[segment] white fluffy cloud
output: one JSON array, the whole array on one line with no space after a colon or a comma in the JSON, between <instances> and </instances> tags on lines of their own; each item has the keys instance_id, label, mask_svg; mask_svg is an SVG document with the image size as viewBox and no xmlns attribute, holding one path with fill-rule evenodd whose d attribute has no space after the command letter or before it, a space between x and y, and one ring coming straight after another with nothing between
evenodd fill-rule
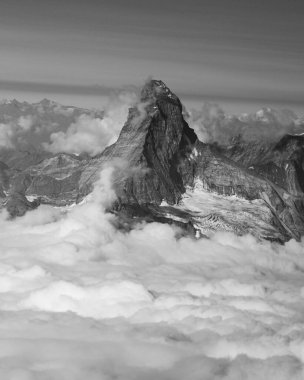
<instances>
[{"instance_id":1,"label":"white fluffy cloud","mask_svg":"<svg viewBox=\"0 0 304 380\"><path fill-rule=\"evenodd\" d=\"M21 150L35 147L39 149L44 149L54 153L63 152L80 154L85 152L91 155L94 155L103 151L105 147L115 142L121 129L127 118L129 108L135 103L138 95L136 89L132 90L124 90L114 93L104 100L100 110L88 110L72 107L67 107L51 101L45 100L35 104L21 103L16 102L15 107L11 107L10 103L2 104L0 111L0 149L4 148Z\"/></svg>"},{"instance_id":2,"label":"white fluffy cloud","mask_svg":"<svg viewBox=\"0 0 304 380\"><path fill-rule=\"evenodd\" d=\"M194 128L200 140L204 142L214 142L225 143L229 142L230 138L235 136L240 135L247 141L257 140L266 141L264 140L277 141L284 135L288 133L304 133L304 124L300 123L295 113L287 109L277 110L269 108L264 108L252 114L244 114L239 116L226 114L224 110L219 105L212 103L204 103L200 110L191 110L187 118L191 127Z\"/></svg>"},{"instance_id":3,"label":"white fluffy cloud","mask_svg":"<svg viewBox=\"0 0 304 380\"><path fill-rule=\"evenodd\" d=\"M105 113L103 118L97 118L92 115L84 114L79 116L74 123L69 126L66 131L58 131L50 135L50 143L44 143L44 148L54 153L62 152L79 154L85 152L91 155L95 155L102 152L106 146L110 145L115 142L127 118L129 108L133 105L137 97L136 92L122 92L117 95L110 97L108 103L105 107Z\"/></svg>"},{"instance_id":4,"label":"white fluffy cloud","mask_svg":"<svg viewBox=\"0 0 304 380\"><path fill-rule=\"evenodd\" d=\"M115 124L111 118L99 119L101 118L95 118L89 115L80 115L74 123L71 124L66 132L59 131L50 135L51 144L45 143L44 147L48 150L54 153L63 152L80 154L78 153L86 152L94 155L100 152L108 145L115 142L117 137L118 127L115 131Z\"/></svg>"},{"instance_id":5,"label":"white fluffy cloud","mask_svg":"<svg viewBox=\"0 0 304 380\"><path fill-rule=\"evenodd\" d=\"M283 246L267 242L260 242L250 235L241 237L228 233L217 233L210 239L177 238L175 227L155 223L139 225L128 234L116 230L113 215L105 213L105 209L114 196L111 186L112 168L108 167L102 173L101 178L94 191L83 203L73 207L62 209L43 206L14 221L7 220L4 212L0 220L0 356L1 360L0 377L7 380L104 379L198 379L303 380L304 324L303 301L304 267L303 244L292 240Z\"/></svg>"},{"instance_id":6,"label":"white fluffy cloud","mask_svg":"<svg viewBox=\"0 0 304 380\"><path fill-rule=\"evenodd\" d=\"M25 116L21 116L15 120L11 120L6 123L0 123L0 148L14 148L24 141L25 136L29 133L33 126L35 122L35 117L30 115Z\"/></svg>"},{"instance_id":7,"label":"white fluffy cloud","mask_svg":"<svg viewBox=\"0 0 304 380\"><path fill-rule=\"evenodd\" d=\"M35 122L35 118L34 117L30 115L25 115L27 116L20 116L18 120L17 125L24 131L29 131L33 126Z\"/></svg>"},{"instance_id":8,"label":"white fluffy cloud","mask_svg":"<svg viewBox=\"0 0 304 380\"><path fill-rule=\"evenodd\" d=\"M0 148L12 148L14 147L12 139L13 135L13 131L10 125L8 124L1 123L0 126Z\"/></svg>"}]
</instances>

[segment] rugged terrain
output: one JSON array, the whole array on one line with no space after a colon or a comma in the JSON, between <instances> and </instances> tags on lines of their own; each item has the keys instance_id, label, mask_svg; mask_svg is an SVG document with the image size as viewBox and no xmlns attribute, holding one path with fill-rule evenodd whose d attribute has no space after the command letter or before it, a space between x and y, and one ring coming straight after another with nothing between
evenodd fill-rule
<instances>
[{"instance_id":1,"label":"rugged terrain","mask_svg":"<svg viewBox=\"0 0 304 380\"><path fill-rule=\"evenodd\" d=\"M114 166L113 185L117 198L108 211L118 214L117 223L123 228L130 228L131 224L141 220L174 223L187 232L199 236L207 236L218 230L232 231L240 235L250 233L258 237L283 242L293 238L299 241L304 232L304 136L285 135L276 142L243 141L240 135L228 144L203 143L185 121L181 101L161 81L153 80L144 85L138 104L129 110L129 115L116 143L106 148L102 153L92 157L61 153L56 155L42 151L3 151L0 155L0 194L2 202L12 216L20 215L42 203L60 206L82 201L91 191L105 165Z\"/></svg>"}]
</instances>

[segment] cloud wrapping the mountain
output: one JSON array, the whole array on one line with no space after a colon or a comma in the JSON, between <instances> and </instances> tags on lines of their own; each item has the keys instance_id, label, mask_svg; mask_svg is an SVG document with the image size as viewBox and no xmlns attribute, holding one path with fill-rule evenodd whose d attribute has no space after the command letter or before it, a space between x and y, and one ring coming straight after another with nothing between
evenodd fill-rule
<instances>
[{"instance_id":1,"label":"cloud wrapping the mountain","mask_svg":"<svg viewBox=\"0 0 304 380\"><path fill-rule=\"evenodd\" d=\"M136 92L122 92L115 97L113 95L105 107L105 112L103 118L97 118L92 115L82 114L68 127L66 131L58 131L50 135L50 143L43 143L45 149L53 153L63 152L80 154L85 152L93 156L103 151L107 146L112 144L117 140L119 133L127 118L129 108L133 105L137 98Z\"/></svg>"},{"instance_id":2,"label":"cloud wrapping the mountain","mask_svg":"<svg viewBox=\"0 0 304 380\"><path fill-rule=\"evenodd\" d=\"M20 103L16 101L0 104L0 148L23 150L44 149L53 153L63 152L80 154L85 152L91 155L94 155L103 151L105 147L115 142L121 129L125 122L127 117L129 108L136 102L138 95L136 89L129 89L116 92L106 98L101 106L102 110L87 110L74 107L61 106L60 104L47 100L42 101L34 104Z\"/></svg>"},{"instance_id":3,"label":"cloud wrapping the mountain","mask_svg":"<svg viewBox=\"0 0 304 380\"><path fill-rule=\"evenodd\" d=\"M224 110L219 105L212 103L203 103L201 110L191 110L187 116L187 120L189 124L195 131L202 142L217 142L221 144L225 144L229 143L230 139L239 135L246 141L252 141L256 140L273 142L277 141L285 135L289 133L294 134L304 133L304 124L298 122L298 119L294 112L286 109L278 110L268 108L264 108L252 114L244 114L239 116L226 114Z\"/></svg>"},{"instance_id":4,"label":"cloud wrapping the mountain","mask_svg":"<svg viewBox=\"0 0 304 380\"><path fill-rule=\"evenodd\" d=\"M26 137L30 132L35 122L35 117L31 115L27 115L25 116L21 116L15 120L11 120L6 123L0 123L0 148L10 148L15 149L20 144L22 145L27 137Z\"/></svg>"},{"instance_id":5,"label":"cloud wrapping the mountain","mask_svg":"<svg viewBox=\"0 0 304 380\"><path fill-rule=\"evenodd\" d=\"M3 148L13 148L14 146L12 141L13 131L10 125L1 123L0 126L0 147Z\"/></svg>"},{"instance_id":6,"label":"cloud wrapping the mountain","mask_svg":"<svg viewBox=\"0 0 304 380\"><path fill-rule=\"evenodd\" d=\"M50 135L51 144L44 144L44 147L48 150L54 153L62 152L79 154L85 152L94 155L101 152L106 146L115 142L119 129L120 128L116 128L116 135L115 132L115 124L112 118L107 118L102 119L93 117L88 115L80 115L74 123L71 124L66 132L59 131Z\"/></svg>"},{"instance_id":7,"label":"cloud wrapping the mountain","mask_svg":"<svg viewBox=\"0 0 304 380\"><path fill-rule=\"evenodd\" d=\"M34 124L36 118L30 115L26 115L28 116L20 116L18 120L18 125L23 131L27 131L31 129Z\"/></svg>"},{"instance_id":8,"label":"cloud wrapping the mountain","mask_svg":"<svg viewBox=\"0 0 304 380\"><path fill-rule=\"evenodd\" d=\"M217 233L210 239L177 238L178 232L175 227L158 223L140 224L127 234L115 228L115 216L104 212L115 196L110 183L114 167L105 167L93 192L80 205L58 209L43 205L12 222L3 212L0 219L0 332L0 377L7 380L104 379L202 379L233 380L237 379L298 380L303 378L304 347L303 272L304 267L303 242L290 241L283 246L264 241L260 242L250 235L239 237L230 233Z\"/></svg>"}]
</instances>

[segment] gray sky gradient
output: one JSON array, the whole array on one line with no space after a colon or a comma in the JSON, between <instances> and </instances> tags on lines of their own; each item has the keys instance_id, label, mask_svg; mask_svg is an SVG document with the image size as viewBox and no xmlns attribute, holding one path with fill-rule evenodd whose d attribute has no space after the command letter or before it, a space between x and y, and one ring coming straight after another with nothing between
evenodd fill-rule
<instances>
[{"instance_id":1,"label":"gray sky gradient","mask_svg":"<svg viewBox=\"0 0 304 380\"><path fill-rule=\"evenodd\" d=\"M104 95L109 89L132 85L141 85L148 76L162 79L183 99L202 99L234 104L236 110L244 111L245 105L279 105L288 107L304 113L304 0L268 0L258 1L236 0L88 0L9 0L1 3L0 22L0 97L30 98L35 93L40 97L50 96L73 101L73 97L83 98L88 97L98 103L98 97Z\"/></svg>"}]
</instances>

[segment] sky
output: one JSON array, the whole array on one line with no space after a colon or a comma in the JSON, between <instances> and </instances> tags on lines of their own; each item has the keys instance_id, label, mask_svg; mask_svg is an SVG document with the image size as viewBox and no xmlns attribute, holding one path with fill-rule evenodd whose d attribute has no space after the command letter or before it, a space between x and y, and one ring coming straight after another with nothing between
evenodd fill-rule
<instances>
[{"instance_id":1,"label":"sky","mask_svg":"<svg viewBox=\"0 0 304 380\"><path fill-rule=\"evenodd\" d=\"M111 90L132 86L141 86L148 77L161 79L187 104L198 105L204 101L215 101L233 112L252 111L264 105L289 108L302 115L304 111L304 53L303 49L304 31L304 3L300 0L267 0L261 1L231 0L156 0L152 1L138 0L87 0L12 0L0 2L0 98L12 98L33 101L46 97L68 104L89 107L98 107Z\"/></svg>"}]
</instances>

